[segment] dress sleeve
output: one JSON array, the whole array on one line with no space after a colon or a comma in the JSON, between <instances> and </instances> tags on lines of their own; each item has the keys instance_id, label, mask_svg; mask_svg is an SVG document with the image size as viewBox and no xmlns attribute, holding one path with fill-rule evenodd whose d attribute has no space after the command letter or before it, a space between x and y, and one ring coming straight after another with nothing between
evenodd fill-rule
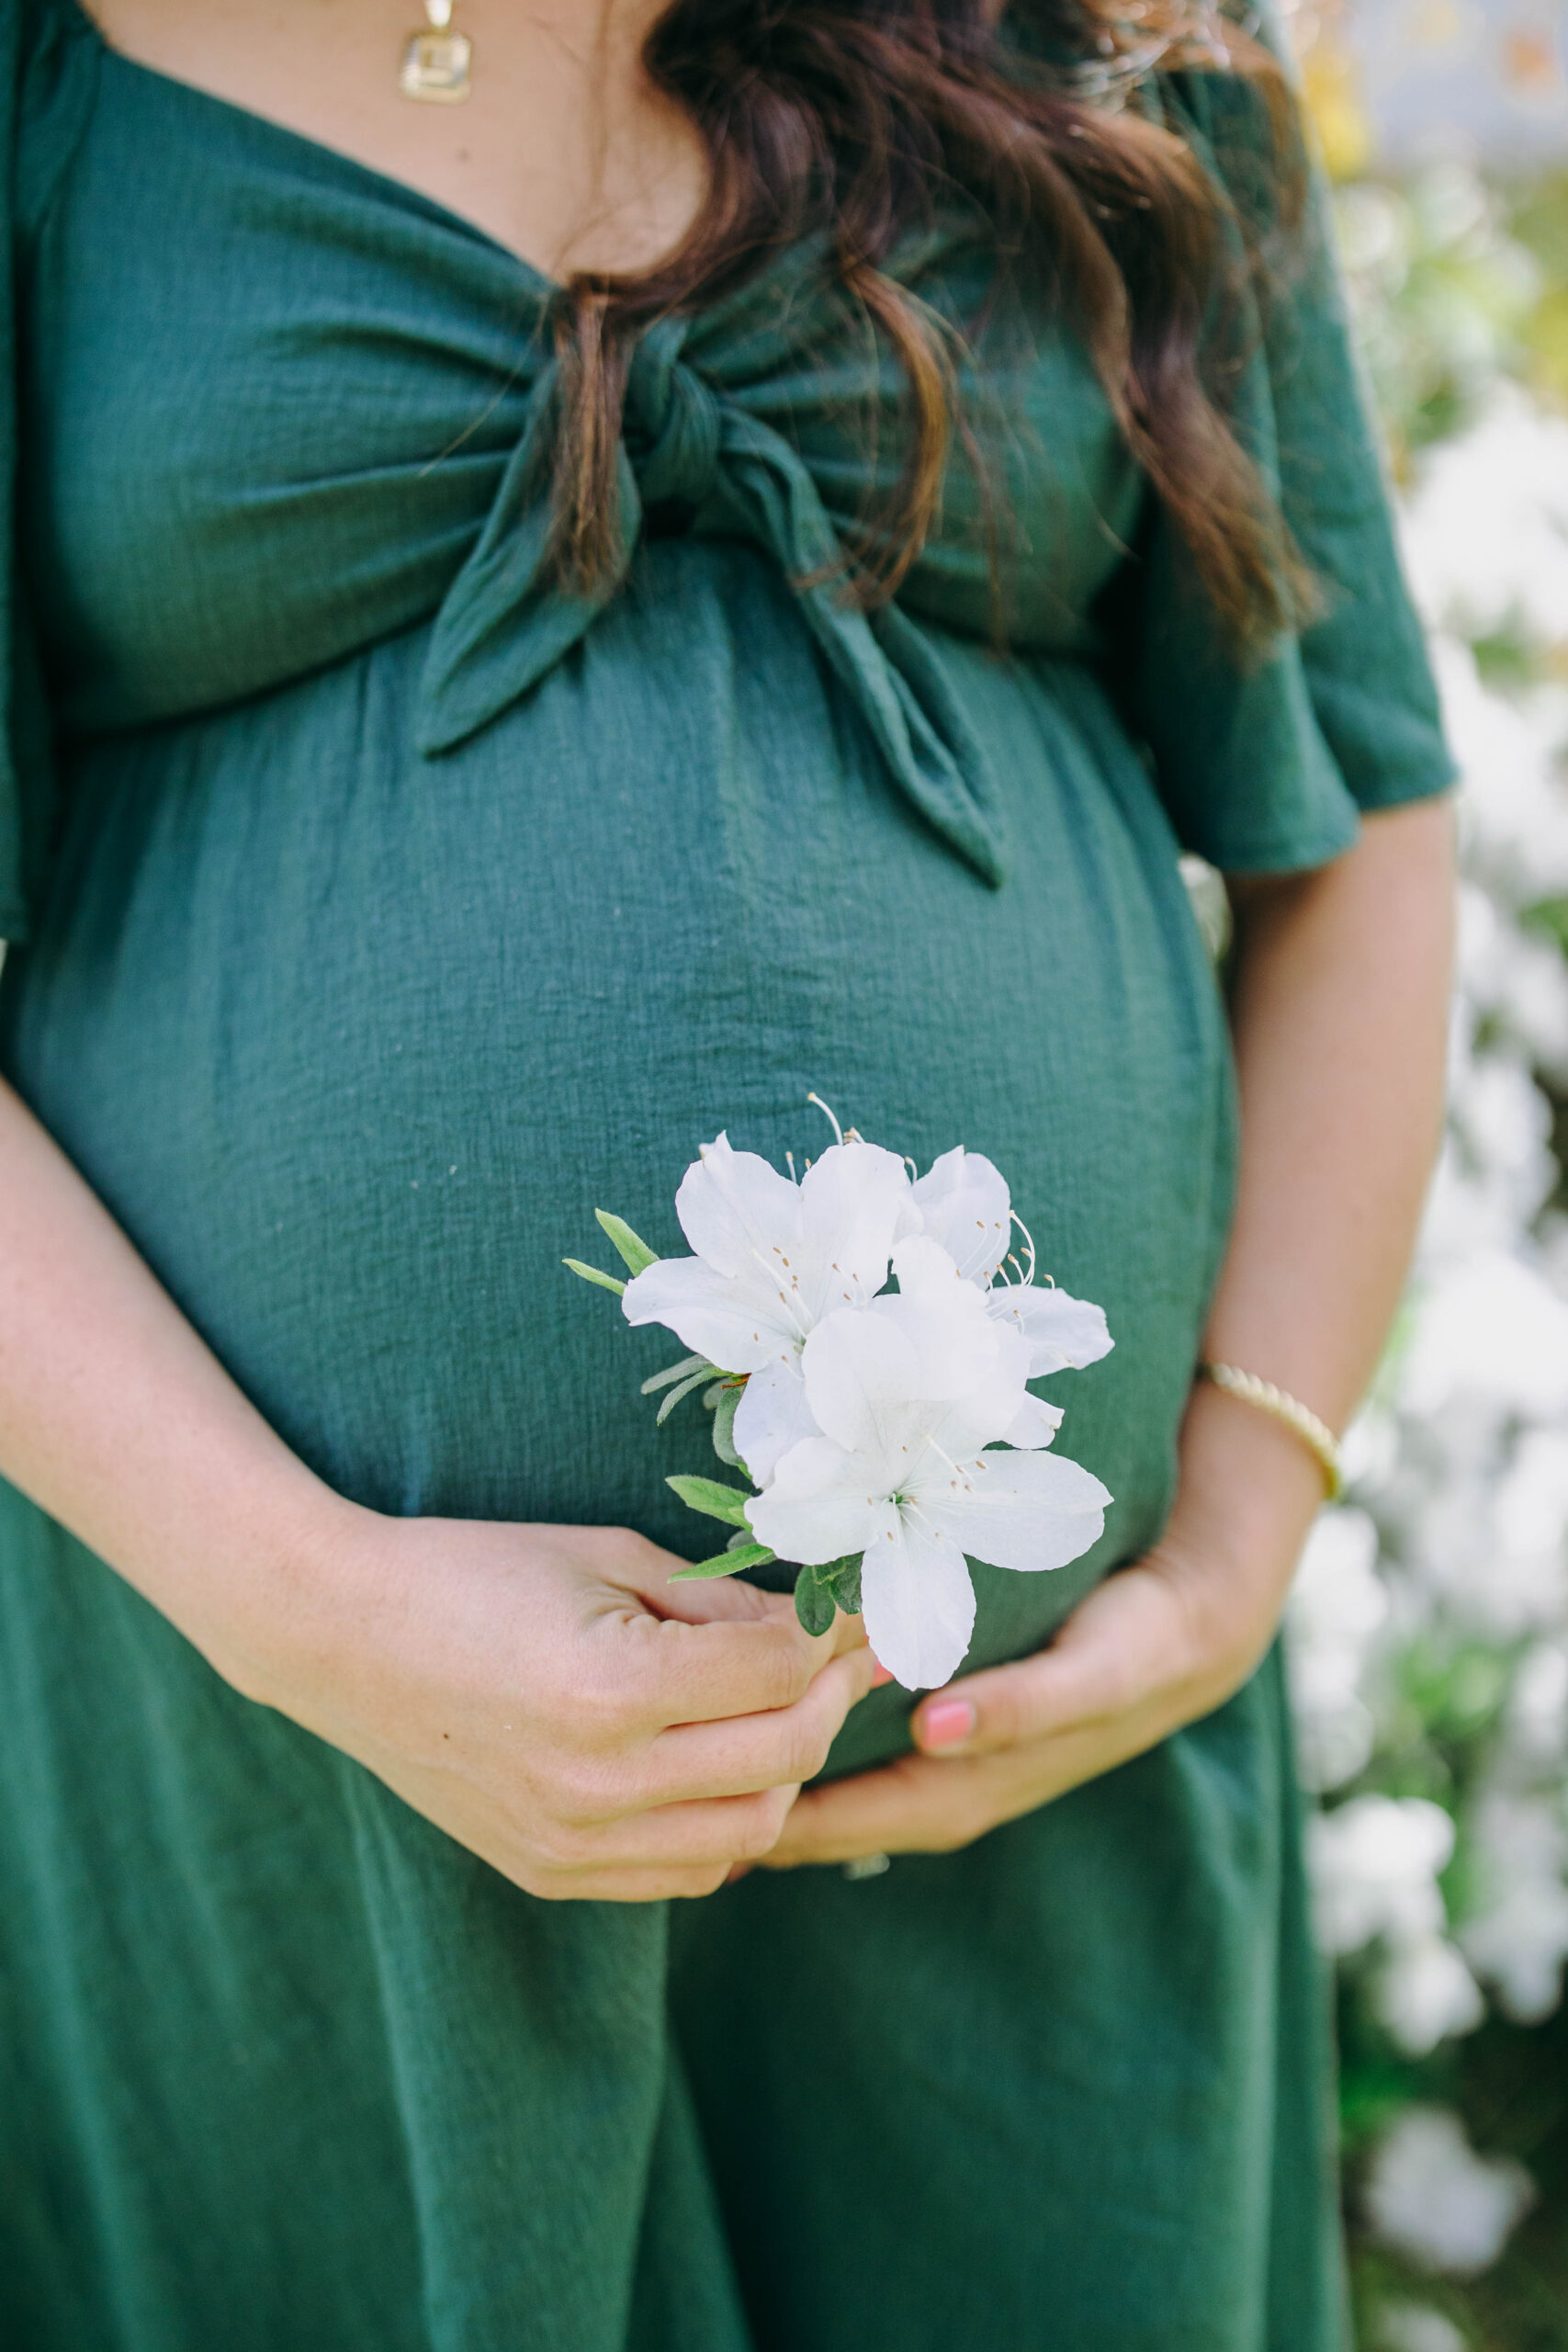
<instances>
[{"instance_id":1,"label":"dress sleeve","mask_svg":"<svg viewBox=\"0 0 1568 2352\"><path fill-rule=\"evenodd\" d=\"M1440 793L1454 781L1421 628L1400 569L1382 450L1355 348L1336 258L1326 189L1314 170L1305 209L1261 318L1254 313L1233 420L1258 465L1322 593L1322 617L1247 665L1230 651L1183 542L1153 500L1124 623L1124 675L1134 720L1149 747L1159 790L1182 844L1226 871L1266 873L1304 869L1338 854L1356 838L1359 814ZM1242 207L1251 202L1266 136L1258 96L1237 77L1209 74L1170 76L1165 100L1206 163Z\"/></svg>"},{"instance_id":2,"label":"dress sleeve","mask_svg":"<svg viewBox=\"0 0 1568 2352\"><path fill-rule=\"evenodd\" d=\"M51 841L54 801L50 723L29 610L18 572L18 291L21 239L17 196L21 119L33 69L40 63L40 29L49 33L34 0L0 0L0 941L23 941L28 935Z\"/></svg>"}]
</instances>

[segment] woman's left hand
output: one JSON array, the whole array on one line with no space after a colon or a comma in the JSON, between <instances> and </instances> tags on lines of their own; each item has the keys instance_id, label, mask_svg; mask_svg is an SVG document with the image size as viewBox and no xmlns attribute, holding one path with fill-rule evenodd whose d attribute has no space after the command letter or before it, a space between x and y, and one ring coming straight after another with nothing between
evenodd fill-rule
<instances>
[{"instance_id":1,"label":"woman's left hand","mask_svg":"<svg viewBox=\"0 0 1568 2352\"><path fill-rule=\"evenodd\" d=\"M1230 879L1235 930L1229 999L1239 1081L1241 1154L1233 1235L1212 1310L1205 1353L1274 1379L1335 1425L1343 1421L1374 1366L1400 1288L1441 1125L1452 920L1452 815L1443 802L1424 801L1368 815L1351 850L1311 873ZM1222 1703L1248 1677L1272 1638L1302 1543L1323 1494L1318 1465L1290 1430L1212 1385L1199 1385L1188 1402L1176 1508L1156 1546L1090 1594L1038 1657L978 1673L924 1699L913 1717L916 1756L798 1796L767 1866L851 1860L878 1853L951 1851L1131 1758Z\"/></svg>"},{"instance_id":2,"label":"woman's left hand","mask_svg":"<svg viewBox=\"0 0 1568 2352\"><path fill-rule=\"evenodd\" d=\"M1100 1584L1066 1622L1048 1648L1024 1660L977 1673L923 1699L910 1724L919 1752L877 1770L802 1792L763 1867L849 1861L879 1853L949 1852L1132 1758L1223 1703L1252 1672L1272 1639L1303 1534L1322 1495L1318 1471L1294 1438L1212 1388L1195 1394L1184 1434L1185 1473L1178 1506L1161 1540L1145 1557Z\"/></svg>"}]
</instances>

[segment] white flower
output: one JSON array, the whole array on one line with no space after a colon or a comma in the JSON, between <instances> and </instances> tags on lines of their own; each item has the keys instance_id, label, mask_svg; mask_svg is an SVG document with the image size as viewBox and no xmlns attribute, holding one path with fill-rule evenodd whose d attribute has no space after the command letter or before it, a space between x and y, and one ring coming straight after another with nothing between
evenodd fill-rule
<instances>
[{"instance_id":1,"label":"white flower","mask_svg":"<svg viewBox=\"0 0 1568 2352\"><path fill-rule=\"evenodd\" d=\"M965 1555L1019 1571L1048 1570L1080 1555L1101 1533L1108 1490L1078 1464L1043 1453L1061 1416L1026 1395L1027 1347L987 1314L985 1298L933 1241L906 1241L894 1255L901 1292L860 1312L835 1312L816 1328L803 1352L808 1405L822 1433L794 1445L778 1462L772 1486L748 1510L754 1533L784 1558L817 1565L862 1553L862 1599L868 1637L878 1660L910 1690L945 1683L966 1653L976 1606ZM1023 1451L997 1451L991 1442L1003 1439Z\"/></svg>"},{"instance_id":2,"label":"white flower","mask_svg":"<svg viewBox=\"0 0 1568 2352\"><path fill-rule=\"evenodd\" d=\"M1568 1653L1558 1643L1544 1642L1534 1645L1521 1658L1513 1677L1505 1722L1511 1749L1527 1765L1561 1766L1568 1745Z\"/></svg>"},{"instance_id":3,"label":"white flower","mask_svg":"<svg viewBox=\"0 0 1568 2352\"><path fill-rule=\"evenodd\" d=\"M1363 1510L1343 1508L1321 1513L1308 1540L1289 1603L1287 1655L1292 1696L1298 1721L1302 1775L1310 1788L1320 1792L1342 1784L1363 1768L1371 1754L1376 1733L1372 1717L1360 1694L1360 1682L1371 1648L1388 1615L1388 1594L1375 1569L1379 1537L1374 1524Z\"/></svg>"},{"instance_id":4,"label":"white flower","mask_svg":"<svg viewBox=\"0 0 1568 2352\"><path fill-rule=\"evenodd\" d=\"M1425 2055L1445 2038L1469 2033L1482 2023L1486 2008L1481 1991L1459 1951L1442 1936L1428 1935L1395 1944L1373 1983L1373 2002L1377 2012L1395 2043L1410 2056Z\"/></svg>"},{"instance_id":5,"label":"white flower","mask_svg":"<svg viewBox=\"0 0 1568 2352\"><path fill-rule=\"evenodd\" d=\"M694 1257L657 1261L626 1285L622 1309L632 1325L660 1323L725 1372L750 1375L736 1415L735 1445L758 1485L765 1485L784 1450L814 1430L799 1371L806 1340L824 1317L847 1306L863 1306L886 1283L895 1238L918 1226L906 1166L896 1155L855 1139L824 1150L797 1186L756 1154L734 1152L722 1133L687 1170L676 1197L677 1213Z\"/></svg>"},{"instance_id":6,"label":"white flower","mask_svg":"<svg viewBox=\"0 0 1568 2352\"><path fill-rule=\"evenodd\" d=\"M1422 604L1437 621L1468 638L1486 638L1522 621L1528 634L1547 644L1568 638L1568 423L1538 407L1514 387L1497 387L1484 413L1467 432L1426 455L1406 518L1404 547Z\"/></svg>"},{"instance_id":7,"label":"white flower","mask_svg":"<svg viewBox=\"0 0 1568 2352\"><path fill-rule=\"evenodd\" d=\"M1519 2023L1536 2023L1551 2014L1559 2003L1562 1965L1568 1955L1568 1890L1563 1874L1568 1865L1568 1840L1553 1806L1539 1799L1492 1792L1478 1805L1472 1824L1482 1903L1461 1934L1471 1963L1496 1987L1503 2009Z\"/></svg>"},{"instance_id":8,"label":"white flower","mask_svg":"<svg viewBox=\"0 0 1568 2352\"><path fill-rule=\"evenodd\" d=\"M926 1175L913 1182L912 1198L921 1212L921 1231L947 1252L963 1278L987 1289L1005 1261L1010 1243L1012 1221L1009 1186L989 1159L958 1147L939 1157Z\"/></svg>"},{"instance_id":9,"label":"white flower","mask_svg":"<svg viewBox=\"0 0 1568 2352\"><path fill-rule=\"evenodd\" d=\"M1537 1417L1568 1408L1568 1303L1555 1295L1548 1281L1522 1259L1497 1252L1476 1253L1419 1300L1403 1371L1401 1404L1415 1416L1429 1415L1455 1397L1496 1403L1506 1410Z\"/></svg>"},{"instance_id":10,"label":"white flower","mask_svg":"<svg viewBox=\"0 0 1568 2352\"><path fill-rule=\"evenodd\" d=\"M1430 2307L1402 2301L1383 2304L1379 2315L1376 2341L1380 2352L1467 2352L1467 2339L1450 2319Z\"/></svg>"},{"instance_id":11,"label":"white flower","mask_svg":"<svg viewBox=\"0 0 1568 2352\"><path fill-rule=\"evenodd\" d=\"M1513 2228L1534 2199L1535 2188L1523 2166L1509 2158L1482 2158L1471 2148L1459 2118L1444 2109L1417 2105L1404 2109L1374 2155L1363 2194L1367 2216L1377 2237L1425 2268L1463 2276L1481 2273L1495 2260Z\"/></svg>"},{"instance_id":12,"label":"white flower","mask_svg":"<svg viewBox=\"0 0 1568 2352\"><path fill-rule=\"evenodd\" d=\"M1309 1822L1309 1855L1319 1939L1328 1953L1346 1956L1380 1936L1407 1942L1440 1934L1447 1916L1437 1877L1453 1854L1454 1824L1443 1808L1420 1798L1397 1799L1370 1793L1354 1798L1329 1813L1314 1815Z\"/></svg>"},{"instance_id":13,"label":"white flower","mask_svg":"<svg viewBox=\"0 0 1568 2352\"><path fill-rule=\"evenodd\" d=\"M1029 1280L993 1285L1007 1259L1013 1219L1008 1185L990 1159L958 1147L939 1158L912 1188L912 1198L922 1217L921 1230L946 1251L965 1279L981 1286L989 1314L1018 1330L1029 1347L1028 1377L1038 1378L1066 1368L1082 1368L1104 1356L1112 1345L1102 1309L1048 1285Z\"/></svg>"}]
</instances>

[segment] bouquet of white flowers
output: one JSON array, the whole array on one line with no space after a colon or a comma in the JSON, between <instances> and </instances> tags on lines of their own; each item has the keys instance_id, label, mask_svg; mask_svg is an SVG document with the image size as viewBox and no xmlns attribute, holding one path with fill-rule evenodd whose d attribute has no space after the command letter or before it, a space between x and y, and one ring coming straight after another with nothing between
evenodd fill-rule
<instances>
[{"instance_id":1,"label":"bouquet of white flowers","mask_svg":"<svg viewBox=\"0 0 1568 2352\"><path fill-rule=\"evenodd\" d=\"M795 1610L808 1632L826 1631L837 1608L861 1611L877 1660L907 1688L938 1687L952 1677L969 1647L976 1606L965 1556L1016 1571L1049 1570L1078 1557L1100 1536L1110 1495L1080 1464L1048 1452L1064 1415L1028 1392L1027 1381L1097 1361L1112 1346L1102 1310L1035 1279L1034 1248L989 1159L956 1147L927 1172L832 1123L836 1140L796 1181L718 1136L685 1171L674 1205L694 1255L660 1261L618 1216L596 1214L632 1276L625 1282L569 1258L570 1271L620 1295L627 1322L668 1327L694 1352L642 1384L645 1395L664 1391L658 1419L694 1390L714 1413L713 1445L721 1461L746 1473L756 1492L705 1476L672 1476L668 1483L687 1506L733 1527L728 1549L679 1573L706 1578L779 1560L798 1564ZM1010 1248L1017 1226L1024 1257Z\"/></svg>"}]
</instances>

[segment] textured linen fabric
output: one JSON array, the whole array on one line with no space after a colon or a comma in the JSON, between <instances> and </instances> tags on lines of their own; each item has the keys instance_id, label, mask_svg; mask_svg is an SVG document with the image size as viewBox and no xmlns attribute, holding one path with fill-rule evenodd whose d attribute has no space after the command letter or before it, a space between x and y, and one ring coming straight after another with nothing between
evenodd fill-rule
<instances>
[{"instance_id":1,"label":"textured linen fabric","mask_svg":"<svg viewBox=\"0 0 1568 2352\"><path fill-rule=\"evenodd\" d=\"M1346 846L1364 808L1440 790L1450 778L1325 255L1315 247L1244 385L1245 421L1334 597L1326 621L1246 675L1229 663L1078 349L1055 326L983 339L972 394L999 420L1009 654L995 652L979 489L955 460L938 536L889 614L857 618L818 574L866 492L865 419L896 462L895 381L802 243L637 354L621 469L626 578L592 605L562 594L543 568L538 458L551 429L550 286L496 243L395 180L110 53L67 0L0 10L10 195L3 471L19 560L6 594L0 902L8 933L0 1061L269 1420L339 1489L385 1511L630 1524L681 1550L700 1549L662 1475L705 1466L706 1422L689 1406L657 1431L637 1383L674 1351L559 1271L606 1204L674 1249L673 1185L697 1143L720 1130L776 1159L821 1141L807 1090L921 1164L958 1138L1001 1164L1054 1274L1108 1308L1116 1351L1049 1389L1069 1410L1060 1441L1116 1498L1095 1551L1050 1577L979 1569L975 1665L1027 1652L1162 1524L1179 1416L1230 1211L1232 1089L1222 1012L1176 867L1179 842L1235 868L1307 865ZM1075 2352L1328 2352L1341 2328L1322 1994L1307 1936L1278 1658L1208 1721L959 1856L899 1860L883 1880L761 1875L694 1906L543 1905L519 1893L328 1747L231 1691L158 1614L20 1496L0 1489L0 2311L6 2342L47 2351L838 2352L872 2344ZM900 252L906 281L960 321L986 292L984 240L956 219ZM856 1710L829 1768L848 1770L907 1746L908 1695L887 1689ZM1230 92L1172 76L1164 103L1223 162Z\"/></svg>"}]
</instances>

